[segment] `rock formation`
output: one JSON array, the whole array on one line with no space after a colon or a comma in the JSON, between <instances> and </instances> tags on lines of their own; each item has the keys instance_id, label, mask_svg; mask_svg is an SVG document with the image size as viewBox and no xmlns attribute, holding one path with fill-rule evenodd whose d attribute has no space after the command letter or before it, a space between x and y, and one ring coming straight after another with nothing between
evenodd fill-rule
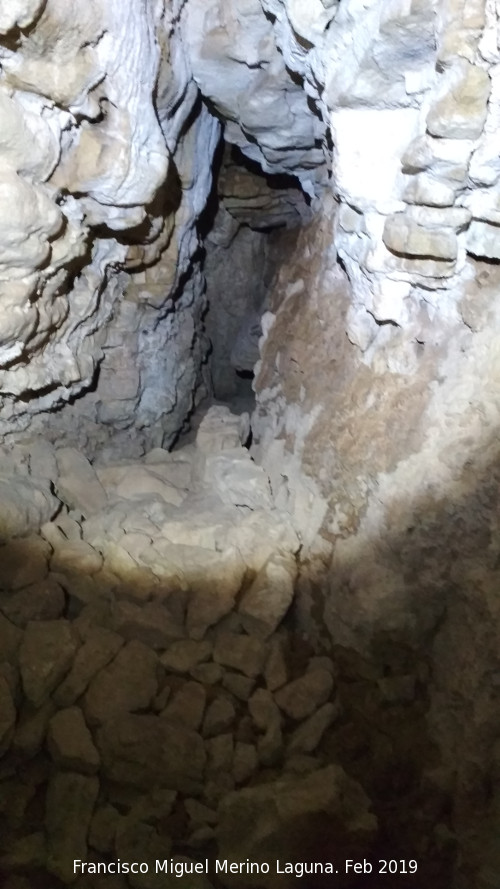
<instances>
[{"instance_id":1,"label":"rock formation","mask_svg":"<svg viewBox=\"0 0 500 889\"><path fill-rule=\"evenodd\" d=\"M492 0L213 0L11 0L0 7L0 548L0 822L7 841L0 862L8 889L71 884L101 887L100 878L71 871L72 860L196 860L214 852L262 860L276 848L283 857L308 824L319 838L309 854L339 856L318 825L325 810L347 854L384 858L398 818L397 858L418 858L426 886L487 889L498 886L499 769L498 438L500 199L498 10ZM105 877L112 889L177 885L177 877ZM199 885L251 885L209 873ZM251 812L252 828L244 838L234 827Z\"/></svg>"}]
</instances>

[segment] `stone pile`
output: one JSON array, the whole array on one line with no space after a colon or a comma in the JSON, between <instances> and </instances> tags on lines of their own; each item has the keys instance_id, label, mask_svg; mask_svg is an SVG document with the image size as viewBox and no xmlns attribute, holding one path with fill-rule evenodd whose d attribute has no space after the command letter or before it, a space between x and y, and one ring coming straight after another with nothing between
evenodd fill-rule
<instances>
[{"instance_id":1,"label":"stone pile","mask_svg":"<svg viewBox=\"0 0 500 889\"><path fill-rule=\"evenodd\" d=\"M288 830L321 811L339 819L356 835L371 836L376 824L360 786L317 753L325 732L340 716L334 665L329 657L294 656L291 632L282 622L292 603L299 542L285 515L275 508L268 480L241 443L248 437L248 418L231 415L227 408L213 407L200 424L195 442L171 454L156 448L135 464L90 464L81 452L68 447L55 450L40 440L2 453L3 486L0 600L0 870L9 889L51 885L101 886L97 880L74 872L73 861L147 861L151 873L127 879L106 877L106 886L169 887L165 874L154 874L155 861L178 855L203 856L215 850L229 858L264 855L270 844L286 853ZM244 831L236 828L242 807L252 813L252 824Z\"/></svg>"}]
</instances>

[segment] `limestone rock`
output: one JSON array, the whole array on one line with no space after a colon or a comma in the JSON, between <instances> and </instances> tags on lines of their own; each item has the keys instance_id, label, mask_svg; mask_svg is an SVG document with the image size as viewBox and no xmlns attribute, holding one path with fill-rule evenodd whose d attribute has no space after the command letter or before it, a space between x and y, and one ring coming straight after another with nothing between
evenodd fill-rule
<instances>
[{"instance_id":1,"label":"limestone rock","mask_svg":"<svg viewBox=\"0 0 500 889\"><path fill-rule=\"evenodd\" d=\"M111 631L101 627L92 627L89 631L85 640L77 652L70 671L64 680L54 693L54 699L60 707L69 707L85 692L94 675L103 669L115 656L123 644L123 639Z\"/></svg>"},{"instance_id":2,"label":"limestone rock","mask_svg":"<svg viewBox=\"0 0 500 889\"><path fill-rule=\"evenodd\" d=\"M12 622L0 612L0 641L2 656L7 662L17 662L17 653L23 637L21 630Z\"/></svg>"},{"instance_id":3,"label":"limestone rock","mask_svg":"<svg viewBox=\"0 0 500 889\"><path fill-rule=\"evenodd\" d=\"M310 754L314 752L320 743L323 736L328 727L333 723L340 713L340 708L338 703L327 703L322 706L311 716L295 729L286 748L289 755L300 754Z\"/></svg>"},{"instance_id":4,"label":"limestone rock","mask_svg":"<svg viewBox=\"0 0 500 889\"><path fill-rule=\"evenodd\" d=\"M112 721L106 721L98 732L97 744L101 755L103 772L112 781L148 790L158 786L191 794L199 792L203 778L206 756L202 739L197 733L181 725L172 723L159 716L129 714L117 717Z\"/></svg>"},{"instance_id":5,"label":"limestone rock","mask_svg":"<svg viewBox=\"0 0 500 889\"><path fill-rule=\"evenodd\" d=\"M242 598L239 605L239 612L243 625L248 632L266 639L274 632L288 610L293 600L294 592L294 584L297 571L296 564L292 557L285 558L279 554L274 554L266 563Z\"/></svg>"},{"instance_id":6,"label":"limestone rock","mask_svg":"<svg viewBox=\"0 0 500 889\"><path fill-rule=\"evenodd\" d=\"M334 682L330 671L321 668L312 670L298 679L294 680L277 691L274 696L277 704L287 715L296 720L304 719L309 716L327 701L333 689Z\"/></svg>"},{"instance_id":7,"label":"limestone rock","mask_svg":"<svg viewBox=\"0 0 500 889\"><path fill-rule=\"evenodd\" d=\"M249 434L248 415L233 415L228 407L220 405L210 407L205 415L198 428L196 439L197 448L205 455L217 454L228 449L233 449L245 444Z\"/></svg>"},{"instance_id":8,"label":"limestone rock","mask_svg":"<svg viewBox=\"0 0 500 889\"><path fill-rule=\"evenodd\" d=\"M221 553L215 553L207 560L206 550L204 560L205 566L203 571L201 565L197 572L187 576L187 581L192 592L189 599L186 621L187 632L193 639L202 639L207 629L216 623L230 611L234 604L235 598L241 587L246 569L245 565L236 547L229 547Z\"/></svg>"},{"instance_id":9,"label":"limestone rock","mask_svg":"<svg viewBox=\"0 0 500 889\"><path fill-rule=\"evenodd\" d=\"M451 232L432 230L420 225L405 214L397 214L387 217L384 228L383 240L388 249L397 254L449 261L454 261L457 257L457 244L455 235Z\"/></svg>"},{"instance_id":10,"label":"limestone rock","mask_svg":"<svg viewBox=\"0 0 500 889\"><path fill-rule=\"evenodd\" d=\"M201 664L209 659L212 651L212 644L208 641L181 640L172 642L164 653L160 657L161 662L168 671L181 674L188 673Z\"/></svg>"},{"instance_id":11,"label":"limestone rock","mask_svg":"<svg viewBox=\"0 0 500 889\"><path fill-rule=\"evenodd\" d=\"M199 729L204 715L206 702L206 693L204 687L199 682L189 681L182 685L162 713L161 715L172 722L179 723L195 731Z\"/></svg>"},{"instance_id":12,"label":"limestone rock","mask_svg":"<svg viewBox=\"0 0 500 889\"><path fill-rule=\"evenodd\" d=\"M56 546L51 559L51 570L55 572L64 573L67 571L91 575L96 573L101 569L103 562L102 556L84 540L68 540Z\"/></svg>"},{"instance_id":13,"label":"limestone rock","mask_svg":"<svg viewBox=\"0 0 500 889\"><path fill-rule=\"evenodd\" d=\"M28 622L19 652L19 662L24 692L28 700L36 705L42 704L61 681L68 672L78 647L78 643L70 625L67 620L57 620L53 621L44 621Z\"/></svg>"},{"instance_id":14,"label":"limestone rock","mask_svg":"<svg viewBox=\"0 0 500 889\"><path fill-rule=\"evenodd\" d=\"M84 709L87 720L90 725L98 725L116 718L121 714L132 711L146 709L151 703L157 691L159 662L153 651L139 641L131 641L119 650L113 661L93 677L85 694Z\"/></svg>"},{"instance_id":15,"label":"limestone rock","mask_svg":"<svg viewBox=\"0 0 500 889\"><path fill-rule=\"evenodd\" d=\"M427 130L434 136L452 139L475 139L480 136L486 119L487 103L490 91L490 79L486 71L463 59L456 59L452 69L445 78L445 92L431 108L427 117Z\"/></svg>"},{"instance_id":16,"label":"limestone rock","mask_svg":"<svg viewBox=\"0 0 500 889\"><path fill-rule=\"evenodd\" d=\"M213 656L215 662L239 671L249 678L253 678L260 674L263 668L267 652L264 644L259 640L251 636L223 631L219 631L216 635Z\"/></svg>"},{"instance_id":17,"label":"limestone rock","mask_svg":"<svg viewBox=\"0 0 500 889\"><path fill-rule=\"evenodd\" d=\"M94 470L82 453L73 448L61 448L56 453L59 475L57 482L57 490L61 497L70 507L81 511L85 517L105 509L107 502L107 496Z\"/></svg>"},{"instance_id":18,"label":"limestone rock","mask_svg":"<svg viewBox=\"0 0 500 889\"><path fill-rule=\"evenodd\" d=\"M99 770L99 756L85 722L81 709L77 707L71 707L57 713L50 721L47 740L49 750L57 766L70 771L91 775Z\"/></svg>"},{"instance_id":19,"label":"limestone rock","mask_svg":"<svg viewBox=\"0 0 500 889\"><path fill-rule=\"evenodd\" d=\"M47 791L45 819L48 841L47 870L66 883L71 883L74 879L73 861L76 859L87 860L87 835L99 788L99 782L97 778L70 772L57 772L50 780Z\"/></svg>"},{"instance_id":20,"label":"limestone rock","mask_svg":"<svg viewBox=\"0 0 500 889\"><path fill-rule=\"evenodd\" d=\"M141 606L131 602L121 601L116 604L113 613L113 629L124 638L130 640L137 640L154 649L163 649L168 648L172 641L179 639L183 636L183 630L171 613L162 603L152 602Z\"/></svg>"}]
</instances>

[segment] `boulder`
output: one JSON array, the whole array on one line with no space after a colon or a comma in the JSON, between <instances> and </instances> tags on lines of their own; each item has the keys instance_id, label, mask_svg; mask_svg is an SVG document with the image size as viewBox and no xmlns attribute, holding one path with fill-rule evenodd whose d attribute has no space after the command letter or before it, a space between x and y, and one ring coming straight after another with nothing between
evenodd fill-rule
<instances>
[{"instance_id":1,"label":"boulder","mask_svg":"<svg viewBox=\"0 0 500 889\"><path fill-rule=\"evenodd\" d=\"M98 725L114 719L120 714L148 708L157 692L159 661L154 652L139 641L131 641L119 650L114 660L93 677L84 697L84 710L89 725Z\"/></svg>"},{"instance_id":2,"label":"boulder","mask_svg":"<svg viewBox=\"0 0 500 889\"><path fill-rule=\"evenodd\" d=\"M213 655L214 662L219 663L226 667L229 667L242 673L249 678L253 678L261 674L266 659L267 651L265 644L258 639L248 635L229 632L220 630L216 633Z\"/></svg>"},{"instance_id":3,"label":"boulder","mask_svg":"<svg viewBox=\"0 0 500 889\"><path fill-rule=\"evenodd\" d=\"M108 499L106 493L94 469L84 455L73 447L57 449L56 456L59 475L56 485L57 493L70 508L82 513L86 517L106 510Z\"/></svg>"},{"instance_id":4,"label":"boulder","mask_svg":"<svg viewBox=\"0 0 500 889\"><path fill-rule=\"evenodd\" d=\"M92 815L99 791L99 782L97 778L70 772L56 772L49 781L46 799L45 824L47 833L48 849L46 867L49 872L65 883L72 883L75 879L73 865L74 859L88 860L87 837Z\"/></svg>"},{"instance_id":5,"label":"boulder","mask_svg":"<svg viewBox=\"0 0 500 889\"><path fill-rule=\"evenodd\" d=\"M331 672L323 668L310 670L303 676L289 683L275 693L275 699L280 709L293 719L298 720L305 719L327 701L334 687L334 682Z\"/></svg>"}]
</instances>

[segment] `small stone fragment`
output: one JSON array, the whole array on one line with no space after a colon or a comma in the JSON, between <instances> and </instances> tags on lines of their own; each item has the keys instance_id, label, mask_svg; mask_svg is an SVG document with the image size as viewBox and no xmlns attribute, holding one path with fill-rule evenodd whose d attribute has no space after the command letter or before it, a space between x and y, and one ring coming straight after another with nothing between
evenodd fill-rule
<instances>
[{"instance_id":1,"label":"small stone fragment","mask_svg":"<svg viewBox=\"0 0 500 889\"><path fill-rule=\"evenodd\" d=\"M226 671L223 678L222 684L232 695L242 701L247 701L253 691L255 684L255 679L247 677L238 673Z\"/></svg>"}]
</instances>

